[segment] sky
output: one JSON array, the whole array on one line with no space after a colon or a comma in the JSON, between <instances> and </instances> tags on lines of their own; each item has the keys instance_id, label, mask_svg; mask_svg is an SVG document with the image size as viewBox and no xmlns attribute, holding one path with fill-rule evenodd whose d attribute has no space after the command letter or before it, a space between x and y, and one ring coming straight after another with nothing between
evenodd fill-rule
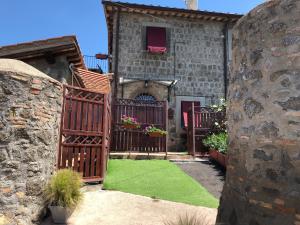
<instances>
[{"instance_id":1,"label":"sky","mask_svg":"<svg viewBox=\"0 0 300 225\"><path fill-rule=\"evenodd\" d=\"M94 55L97 53L107 53L107 31L103 8L101 0L0 0L0 7L1 11L0 18L0 46L50 38L59 36L70 35L76 35L81 49L84 55ZM265 0L199 0L199 8L203 10L236 13L244 14ZM172 7L185 8L184 0L126 0L126 2L134 3L158 5Z\"/></svg>"}]
</instances>

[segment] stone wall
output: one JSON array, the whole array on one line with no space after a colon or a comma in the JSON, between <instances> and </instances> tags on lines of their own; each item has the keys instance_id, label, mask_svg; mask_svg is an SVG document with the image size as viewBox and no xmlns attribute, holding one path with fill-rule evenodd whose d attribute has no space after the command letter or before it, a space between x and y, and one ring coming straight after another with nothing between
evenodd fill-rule
<instances>
[{"instance_id":1,"label":"stone wall","mask_svg":"<svg viewBox=\"0 0 300 225\"><path fill-rule=\"evenodd\" d=\"M69 63L66 56L62 55L60 56L54 56L51 62L45 58L39 58L26 60L22 60L26 63L36 68L42 72L55 79L61 82L62 83L66 83L71 84L72 80L72 76L71 72L69 68Z\"/></svg>"},{"instance_id":2,"label":"stone wall","mask_svg":"<svg viewBox=\"0 0 300 225\"><path fill-rule=\"evenodd\" d=\"M162 94L161 99L169 99L169 106L175 112L180 112L174 118L169 120L169 125L170 149L185 150L180 135L183 131L180 124L181 118L180 108L182 104L176 104L176 96L203 97L207 99L206 103L210 104L212 99L215 100L224 97L224 41L223 32L225 24L221 22L208 21L196 19L188 19L173 17L160 16L157 18L141 14L120 12L119 54L118 71L118 76L129 79L144 80L178 80L177 84L169 92L170 96L166 98ZM154 26L165 27L167 32L167 53L160 55L151 54L146 51L146 26ZM137 86L135 91L133 85L118 86L118 97L127 97L126 92L133 92L150 93L151 89L146 88L142 89ZM156 93L168 91L169 89L159 86ZM114 22L114 39L116 37L116 16ZM114 51L117 40L114 40Z\"/></svg>"},{"instance_id":3,"label":"stone wall","mask_svg":"<svg viewBox=\"0 0 300 225\"><path fill-rule=\"evenodd\" d=\"M0 59L0 169L0 224L7 224L30 225L33 221L37 221L44 205L42 195L45 184L54 170L56 154L58 145L58 132L62 102L62 87L60 83L32 67L22 62L15 60Z\"/></svg>"},{"instance_id":4,"label":"stone wall","mask_svg":"<svg viewBox=\"0 0 300 225\"><path fill-rule=\"evenodd\" d=\"M168 100L168 87L165 85L155 82L153 82L149 81L146 88L145 87L145 82L143 81L135 81L137 82L132 82L124 84L121 91L123 91L123 98L128 99L135 99L139 94L146 93L153 96L158 101L164 101Z\"/></svg>"},{"instance_id":5,"label":"stone wall","mask_svg":"<svg viewBox=\"0 0 300 225\"><path fill-rule=\"evenodd\" d=\"M239 21L234 30L233 55L233 71L230 86L228 115L229 125L229 164L224 188L219 209L217 224L232 225L300 225L300 86L300 0L272 0L256 8Z\"/></svg>"},{"instance_id":6,"label":"stone wall","mask_svg":"<svg viewBox=\"0 0 300 225\"><path fill-rule=\"evenodd\" d=\"M119 49L119 64L118 73L120 77L136 79L140 79L151 80L155 79L162 80L170 80L179 79L176 88L176 95L201 96L215 96L224 97L224 57L223 36L224 23L220 22L205 21L172 17L166 17L160 16L161 19L159 19L144 15L132 13L121 13L120 24ZM160 55L149 54L146 50L146 41L145 32L147 26L157 26L166 27L168 35L168 50L166 54ZM174 46L176 49L175 75L174 72Z\"/></svg>"}]
</instances>

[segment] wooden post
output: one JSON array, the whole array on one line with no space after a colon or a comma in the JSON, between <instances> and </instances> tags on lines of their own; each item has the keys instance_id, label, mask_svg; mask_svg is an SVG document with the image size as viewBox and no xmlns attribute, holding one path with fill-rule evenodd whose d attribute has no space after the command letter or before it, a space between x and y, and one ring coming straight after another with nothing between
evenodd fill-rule
<instances>
[{"instance_id":1,"label":"wooden post","mask_svg":"<svg viewBox=\"0 0 300 225\"><path fill-rule=\"evenodd\" d=\"M194 158L195 156L195 113L194 106L194 102L192 102L192 111L191 109L192 115L192 154Z\"/></svg>"},{"instance_id":2,"label":"wooden post","mask_svg":"<svg viewBox=\"0 0 300 225\"><path fill-rule=\"evenodd\" d=\"M107 133L108 132L107 128L108 126L107 115L108 111L107 110L108 102L108 98L107 94L104 94L104 102L103 109L104 113L103 118L103 125L102 123L103 129L102 143L101 156L101 164L100 162L101 168L101 178L104 179L106 167L106 159L105 154L107 145L106 147L106 143Z\"/></svg>"},{"instance_id":3,"label":"wooden post","mask_svg":"<svg viewBox=\"0 0 300 225\"><path fill-rule=\"evenodd\" d=\"M57 153L56 164L56 168L59 169L60 167L61 160L62 148L62 138L63 124L64 120L65 104L66 87L67 86L63 85L63 99L61 115L61 120L60 127L59 131L60 129L59 138L59 144Z\"/></svg>"},{"instance_id":4,"label":"wooden post","mask_svg":"<svg viewBox=\"0 0 300 225\"><path fill-rule=\"evenodd\" d=\"M165 113L165 117L164 124L165 122L164 126L165 124L165 130L168 132L168 103L166 100L164 106ZM168 155L168 135L169 137L168 133L167 133L165 137L166 141L165 139L165 145L166 159Z\"/></svg>"}]
</instances>

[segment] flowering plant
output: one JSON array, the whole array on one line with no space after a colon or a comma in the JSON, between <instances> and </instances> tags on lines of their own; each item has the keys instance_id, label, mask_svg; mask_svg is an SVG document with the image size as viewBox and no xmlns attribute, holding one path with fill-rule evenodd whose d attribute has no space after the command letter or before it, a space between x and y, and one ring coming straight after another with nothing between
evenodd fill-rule
<instances>
[{"instance_id":1,"label":"flowering plant","mask_svg":"<svg viewBox=\"0 0 300 225\"><path fill-rule=\"evenodd\" d=\"M152 125L148 126L144 129L144 131L146 134L157 133L162 136L165 136L167 133L167 131L165 131L156 127Z\"/></svg>"},{"instance_id":2,"label":"flowering plant","mask_svg":"<svg viewBox=\"0 0 300 225\"><path fill-rule=\"evenodd\" d=\"M213 111L217 112L226 111L227 103L224 98L220 98L219 100L219 104L217 105L211 105L210 107Z\"/></svg>"},{"instance_id":3,"label":"flowering plant","mask_svg":"<svg viewBox=\"0 0 300 225\"><path fill-rule=\"evenodd\" d=\"M121 121L123 124L124 125L132 125L136 127L137 128L141 127L140 126L140 124L138 123L136 118L124 115L123 115L121 119Z\"/></svg>"},{"instance_id":4,"label":"flowering plant","mask_svg":"<svg viewBox=\"0 0 300 225\"><path fill-rule=\"evenodd\" d=\"M213 134L207 137L203 140L203 144L208 147L212 149L215 149L224 154L228 153L227 152L228 144L228 134L225 132L224 132L217 134Z\"/></svg>"}]
</instances>

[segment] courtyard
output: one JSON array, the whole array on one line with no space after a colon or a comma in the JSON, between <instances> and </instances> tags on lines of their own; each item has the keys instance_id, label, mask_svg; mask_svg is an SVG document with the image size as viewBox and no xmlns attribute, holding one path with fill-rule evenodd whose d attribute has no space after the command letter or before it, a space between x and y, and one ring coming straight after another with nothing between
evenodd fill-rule
<instances>
[{"instance_id":1,"label":"courtyard","mask_svg":"<svg viewBox=\"0 0 300 225\"><path fill-rule=\"evenodd\" d=\"M165 160L110 160L106 178L102 187L99 185L88 184L82 188L84 195L83 201L76 209L68 221L68 225L86 224L125 225L164 225L166 222L175 220L177 216L195 216L206 225L213 225L215 221L217 209L219 203L218 198L213 196L210 192L220 197L220 192L215 186L216 181L214 175L218 172L221 180L225 179L222 169L215 164L207 160L196 161L192 160L186 160L185 162L175 163ZM206 185L206 189L196 180L184 172L180 167L185 169L189 168L187 173L196 174L199 172L198 168L205 169L207 177L201 179ZM47 218L41 225L52 225L51 218Z\"/></svg>"}]
</instances>

